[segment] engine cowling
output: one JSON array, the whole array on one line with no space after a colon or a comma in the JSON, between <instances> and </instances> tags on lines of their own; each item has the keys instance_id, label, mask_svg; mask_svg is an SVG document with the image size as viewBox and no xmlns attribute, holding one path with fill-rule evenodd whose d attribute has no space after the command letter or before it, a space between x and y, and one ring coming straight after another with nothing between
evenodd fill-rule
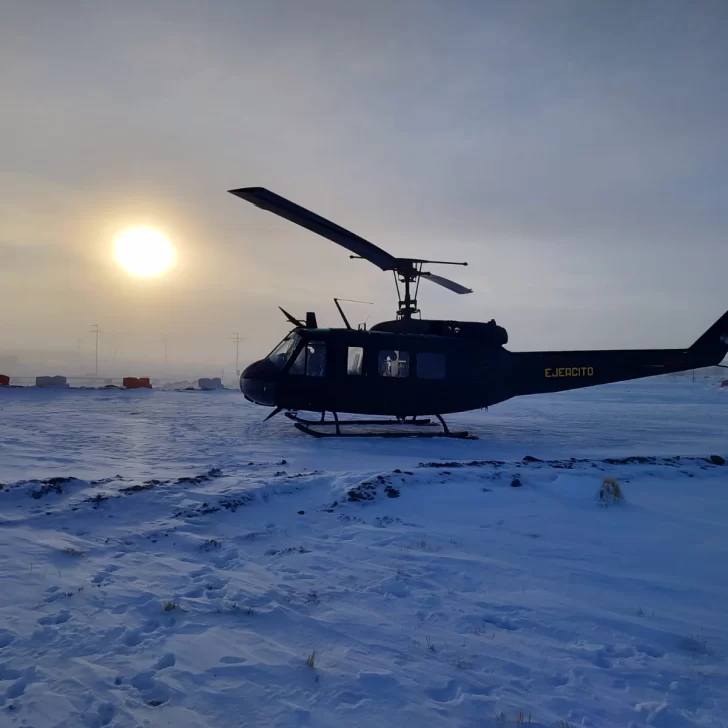
<instances>
[{"instance_id":1,"label":"engine cowling","mask_svg":"<svg viewBox=\"0 0 728 728\"><path fill-rule=\"evenodd\" d=\"M466 322L439 320L415 319L401 319L378 323L371 328L372 331L380 331L396 333L405 333L426 335L449 336L481 341L484 345L493 347L504 346L508 341L508 335L506 329L496 324L495 319L488 322Z\"/></svg>"}]
</instances>

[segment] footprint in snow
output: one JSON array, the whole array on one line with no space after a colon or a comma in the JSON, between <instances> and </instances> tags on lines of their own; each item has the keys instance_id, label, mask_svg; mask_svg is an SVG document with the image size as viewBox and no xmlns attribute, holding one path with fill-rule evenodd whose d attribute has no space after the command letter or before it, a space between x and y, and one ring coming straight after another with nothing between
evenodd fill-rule
<instances>
[{"instance_id":1,"label":"footprint in snow","mask_svg":"<svg viewBox=\"0 0 728 728\"><path fill-rule=\"evenodd\" d=\"M652 658L663 658L666 653L658 648L645 644L640 644L635 646L638 653L641 653L648 656Z\"/></svg>"},{"instance_id":2,"label":"footprint in snow","mask_svg":"<svg viewBox=\"0 0 728 728\"><path fill-rule=\"evenodd\" d=\"M24 694L25 690L28 685L36 680L36 668L33 666L26 669L20 678L19 678L6 689L5 694L5 699L14 699L19 697Z\"/></svg>"},{"instance_id":3,"label":"footprint in snow","mask_svg":"<svg viewBox=\"0 0 728 728\"><path fill-rule=\"evenodd\" d=\"M400 598L409 596L410 591L405 582L394 577L391 577L384 580L376 587L372 587L370 591L386 595L389 594Z\"/></svg>"},{"instance_id":4,"label":"footprint in snow","mask_svg":"<svg viewBox=\"0 0 728 728\"><path fill-rule=\"evenodd\" d=\"M459 682L455 680L449 680L444 686L438 687L432 687L425 690L425 694L432 700L439 703L449 703L455 701L462 693L461 687Z\"/></svg>"},{"instance_id":5,"label":"footprint in snow","mask_svg":"<svg viewBox=\"0 0 728 728\"><path fill-rule=\"evenodd\" d=\"M17 634L10 630L2 628L0 631L0 649L5 647L9 645L17 639Z\"/></svg>"},{"instance_id":6,"label":"footprint in snow","mask_svg":"<svg viewBox=\"0 0 728 728\"><path fill-rule=\"evenodd\" d=\"M82 716L82 720L87 728L103 728L111 723L115 715L115 709L112 703L103 703L97 707L96 712L87 712Z\"/></svg>"},{"instance_id":7,"label":"footprint in snow","mask_svg":"<svg viewBox=\"0 0 728 728\"><path fill-rule=\"evenodd\" d=\"M205 591L205 596L208 600L212 600L221 598L224 596L225 592L223 588L215 588L208 586Z\"/></svg>"},{"instance_id":8,"label":"footprint in snow","mask_svg":"<svg viewBox=\"0 0 728 728\"><path fill-rule=\"evenodd\" d=\"M367 703L371 702L371 697L364 694L348 690L346 690L337 695L338 704L336 709L354 709L363 707Z\"/></svg>"},{"instance_id":9,"label":"footprint in snow","mask_svg":"<svg viewBox=\"0 0 728 728\"><path fill-rule=\"evenodd\" d=\"M575 643L573 646L579 655L590 662L595 666L604 669L611 669L613 666L613 661L606 656L607 649L603 646L597 646L580 643Z\"/></svg>"},{"instance_id":10,"label":"footprint in snow","mask_svg":"<svg viewBox=\"0 0 728 728\"><path fill-rule=\"evenodd\" d=\"M152 670L139 673L131 679L131 685L139 691L141 699L148 705L152 707L156 707L160 706L169 700L171 694L169 689L164 683L159 680L155 679L156 671Z\"/></svg>"},{"instance_id":11,"label":"footprint in snow","mask_svg":"<svg viewBox=\"0 0 728 728\"><path fill-rule=\"evenodd\" d=\"M609 655L618 658L628 658L635 657L637 653L634 647L627 645L615 645L611 646L607 645L605 649Z\"/></svg>"},{"instance_id":12,"label":"footprint in snow","mask_svg":"<svg viewBox=\"0 0 728 728\"><path fill-rule=\"evenodd\" d=\"M143 639L138 630L126 630L121 639L124 645L128 647L134 647L140 644Z\"/></svg>"},{"instance_id":13,"label":"footprint in snow","mask_svg":"<svg viewBox=\"0 0 728 728\"><path fill-rule=\"evenodd\" d=\"M205 566L198 569L189 572L189 577L194 579L198 579L207 575L213 573L213 569L208 566Z\"/></svg>"},{"instance_id":14,"label":"footprint in snow","mask_svg":"<svg viewBox=\"0 0 728 728\"><path fill-rule=\"evenodd\" d=\"M199 598L204 595L205 591L203 587L196 587L183 593L184 598Z\"/></svg>"},{"instance_id":15,"label":"footprint in snow","mask_svg":"<svg viewBox=\"0 0 728 728\"><path fill-rule=\"evenodd\" d=\"M155 665L155 670L161 670L170 667L174 666L176 663L176 656L171 652L166 653L159 659Z\"/></svg>"},{"instance_id":16,"label":"footprint in snow","mask_svg":"<svg viewBox=\"0 0 728 728\"><path fill-rule=\"evenodd\" d=\"M360 685L367 690L375 693L399 691L400 687L400 682L392 673L388 672L367 671L363 670L357 674L357 679Z\"/></svg>"},{"instance_id":17,"label":"footprint in snow","mask_svg":"<svg viewBox=\"0 0 728 728\"><path fill-rule=\"evenodd\" d=\"M212 558L212 562L217 568L224 569L230 569L237 565L239 558L239 550L232 548L225 552L220 554Z\"/></svg>"},{"instance_id":18,"label":"footprint in snow","mask_svg":"<svg viewBox=\"0 0 728 728\"><path fill-rule=\"evenodd\" d=\"M501 629L509 631L518 631L520 628L513 622L507 618L496 615L486 615L481 618L482 622L493 625Z\"/></svg>"},{"instance_id":19,"label":"footprint in snow","mask_svg":"<svg viewBox=\"0 0 728 728\"><path fill-rule=\"evenodd\" d=\"M58 614L45 616L38 619L38 624L45 625L55 625L62 624L68 621L70 617L70 611L63 609Z\"/></svg>"},{"instance_id":20,"label":"footprint in snow","mask_svg":"<svg viewBox=\"0 0 728 728\"><path fill-rule=\"evenodd\" d=\"M160 626L160 621L152 619L145 622L139 629L139 633L145 634L153 632L157 630Z\"/></svg>"},{"instance_id":21,"label":"footprint in snow","mask_svg":"<svg viewBox=\"0 0 728 728\"><path fill-rule=\"evenodd\" d=\"M114 565L108 565L95 575L92 580L93 584L98 584L103 582L111 576L114 572L118 571L121 567Z\"/></svg>"},{"instance_id":22,"label":"footprint in snow","mask_svg":"<svg viewBox=\"0 0 728 728\"><path fill-rule=\"evenodd\" d=\"M131 685L138 690L149 690L154 687L155 680L154 682L155 671L152 670L140 672L131 679Z\"/></svg>"},{"instance_id":23,"label":"footprint in snow","mask_svg":"<svg viewBox=\"0 0 728 728\"><path fill-rule=\"evenodd\" d=\"M15 669L8 666L8 663L0 663L0 681L6 681L15 680L21 677L22 674L20 670Z\"/></svg>"}]
</instances>

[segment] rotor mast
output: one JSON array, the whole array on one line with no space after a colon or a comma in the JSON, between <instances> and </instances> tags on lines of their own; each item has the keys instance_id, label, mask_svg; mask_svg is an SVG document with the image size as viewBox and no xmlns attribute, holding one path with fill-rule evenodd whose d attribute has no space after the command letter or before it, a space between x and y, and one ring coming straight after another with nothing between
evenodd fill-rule
<instances>
[{"instance_id":1,"label":"rotor mast","mask_svg":"<svg viewBox=\"0 0 728 728\"><path fill-rule=\"evenodd\" d=\"M411 320L415 314L421 313L417 306L417 300L422 264L421 262L410 261L409 265L393 270L395 283L398 294L398 302L397 319ZM414 286L414 297L412 297L411 290L412 283ZM399 284L403 284L404 294L402 298L402 290Z\"/></svg>"},{"instance_id":2,"label":"rotor mast","mask_svg":"<svg viewBox=\"0 0 728 728\"><path fill-rule=\"evenodd\" d=\"M422 277L431 277L431 274L422 270L424 264L430 264L468 266L467 262L435 261L416 259L399 258L393 272L399 300L398 302L397 319L411 320L415 314L420 313L417 303L419 284ZM414 296L412 296L412 287L414 283ZM405 293L402 298L402 289Z\"/></svg>"}]
</instances>

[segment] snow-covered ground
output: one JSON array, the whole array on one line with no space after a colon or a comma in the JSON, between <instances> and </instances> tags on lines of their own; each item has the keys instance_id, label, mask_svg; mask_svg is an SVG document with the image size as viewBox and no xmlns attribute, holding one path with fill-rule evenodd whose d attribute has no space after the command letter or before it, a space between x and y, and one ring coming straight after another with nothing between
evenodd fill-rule
<instances>
[{"instance_id":1,"label":"snow-covered ground","mask_svg":"<svg viewBox=\"0 0 728 728\"><path fill-rule=\"evenodd\" d=\"M539 726L728 726L728 467L709 463L709 455L728 456L728 391L714 381L666 378L511 401L489 411L451 417L451 423L479 434L480 440L314 440L298 432L282 416L262 425L266 410L247 404L239 393L12 389L0 391L0 697L0 726L56 727L398 726L493 726L523 723ZM618 480L627 502L604 508L596 497L605 476Z\"/></svg>"}]
</instances>

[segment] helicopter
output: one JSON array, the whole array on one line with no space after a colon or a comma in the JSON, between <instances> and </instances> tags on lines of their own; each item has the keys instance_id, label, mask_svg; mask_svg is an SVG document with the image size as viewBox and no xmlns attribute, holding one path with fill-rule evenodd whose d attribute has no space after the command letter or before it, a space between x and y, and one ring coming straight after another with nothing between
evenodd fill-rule
<instances>
[{"instance_id":1,"label":"helicopter","mask_svg":"<svg viewBox=\"0 0 728 728\"><path fill-rule=\"evenodd\" d=\"M344 328L320 328L315 313L309 311L303 321L280 308L294 329L264 358L249 365L241 374L239 386L248 402L274 408L266 420L284 411L299 430L316 437L341 436L408 436L474 438L469 432L450 430L442 415L487 408L518 396L563 391L718 365L728 352L728 312L686 349L601 350L514 352L507 350L508 332L493 320L486 322L422 319L417 299L421 280L435 284L462 296L473 290L426 269L433 265L463 266L467 263L395 257L373 243L263 187L247 187L228 191L236 196L330 240L348 250L351 258L367 260L384 271L392 271L398 295L398 307L395 319L353 329L337 299L333 299L344 323ZM377 416L373 419L339 419L339 413ZM319 420L301 417L300 412L320 413Z\"/></svg>"}]
</instances>

